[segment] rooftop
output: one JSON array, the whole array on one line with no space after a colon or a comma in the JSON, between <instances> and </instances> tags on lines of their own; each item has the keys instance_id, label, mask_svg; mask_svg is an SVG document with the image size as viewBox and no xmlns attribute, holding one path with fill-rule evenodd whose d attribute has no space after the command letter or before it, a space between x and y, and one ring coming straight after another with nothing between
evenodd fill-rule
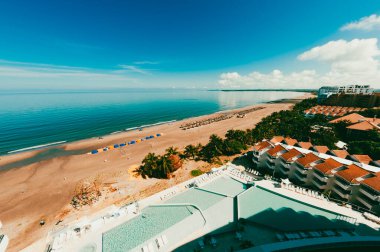
<instances>
[{"instance_id":1,"label":"rooftop","mask_svg":"<svg viewBox=\"0 0 380 252\"><path fill-rule=\"evenodd\" d=\"M380 173L376 174L376 176L363 180L361 183L366 185L370 187L375 190L380 192L380 174L378 174Z\"/></svg>"},{"instance_id":2,"label":"rooftop","mask_svg":"<svg viewBox=\"0 0 380 252\"><path fill-rule=\"evenodd\" d=\"M284 139L284 137L282 136L274 136L270 141L270 142L275 143L279 143L283 141Z\"/></svg>"},{"instance_id":3,"label":"rooftop","mask_svg":"<svg viewBox=\"0 0 380 252\"><path fill-rule=\"evenodd\" d=\"M253 146L253 149L257 151L259 151L266 148L271 146L271 144L267 141L262 141Z\"/></svg>"},{"instance_id":4,"label":"rooftop","mask_svg":"<svg viewBox=\"0 0 380 252\"><path fill-rule=\"evenodd\" d=\"M277 154L278 153L282 151L286 150L283 146L279 145L276 145L275 147L267 151L267 153L271 156L276 156Z\"/></svg>"},{"instance_id":5,"label":"rooftop","mask_svg":"<svg viewBox=\"0 0 380 252\"><path fill-rule=\"evenodd\" d=\"M298 141L295 139L289 137L285 137L283 141L282 142L286 144L291 146L295 145Z\"/></svg>"},{"instance_id":6,"label":"rooftop","mask_svg":"<svg viewBox=\"0 0 380 252\"><path fill-rule=\"evenodd\" d=\"M371 157L367 155L350 155L350 158L361 163L368 164L372 161Z\"/></svg>"},{"instance_id":7,"label":"rooftop","mask_svg":"<svg viewBox=\"0 0 380 252\"><path fill-rule=\"evenodd\" d=\"M329 148L326 146L313 146L312 148L316 151L320 153L325 153L329 151Z\"/></svg>"},{"instance_id":8,"label":"rooftop","mask_svg":"<svg viewBox=\"0 0 380 252\"><path fill-rule=\"evenodd\" d=\"M350 183L358 183L357 179L364 176L369 174L369 172L354 164L352 164L348 166L347 165L347 169L339 171L335 174L337 175L343 179Z\"/></svg>"},{"instance_id":9,"label":"rooftop","mask_svg":"<svg viewBox=\"0 0 380 252\"><path fill-rule=\"evenodd\" d=\"M347 121L351 123L357 123L361 121L366 120L366 117L365 117L361 115L356 113L353 113L330 121L330 123L337 123L343 121Z\"/></svg>"},{"instance_id":10,"label":"rooftop","mask_svg":"<svg viewBox=\"0 0 380 252\"><path fill-rule=\"evenodd\" d=\"M302 153L296 149L294 148L292 149L291 149L287 152L281 155L281 156L284 160L289 161L293 158L297 156L303 155L302 154Z\"/></svg>"},{"instance_id":11,"label":"rooftop","mask_svg":"<svg viewBox=\"0 0 380 252\"><path fill-rule=\"evenodd\" d=\"M303 157L299 158L296 162L297 162L305 167L307 167L312 163L318 160L320 160L320 158L314 154L313 153L309 153L307 154Z\"/></svg>"},{"instance_id":12,"label":"rooftop","mask_svg":"<svg viewBox=\"0 0 380 252\"><path fill-rule=\"evenodd\" d=\"M369 130L378 130L380 129L379 124L380 126L380 119L377 119L373 121L365 121L354 124L347 127L347 129L356 130L368 131Z\"/></svg>"},{"instance_id":13,"label":"rooftop","mask_svg":"<svg viewBox=\"0 0 380 252\"><path fill-rule=\"evenodd\" d=\"M344 165L337 161L332 158L327 158L323 163L317 164L314 168L325 174L331 174L331 172L332 170L342 166Z\"/></svg>"},{"instance_id":14,"label":"rooftop","mask_svg":"<svg viewBox=\"0 0 380 252\"><path fill-rule=\"evenodd\" d=\"M294 144L300 147L305 149L309 149L313 146L311 142L299 142L296 144Z\"/></svg>"},{"instance_id":15,"label":"rooftop","mask_svg":"<svg viewBox=\"0 0 380 252\"><path fill-rule=\"evenodd\" d=\"M332 154L340 158L344 158L343 159L350 155L346 150L333 150L329 151L333 153Z\"/></svg>"}]
</instances>

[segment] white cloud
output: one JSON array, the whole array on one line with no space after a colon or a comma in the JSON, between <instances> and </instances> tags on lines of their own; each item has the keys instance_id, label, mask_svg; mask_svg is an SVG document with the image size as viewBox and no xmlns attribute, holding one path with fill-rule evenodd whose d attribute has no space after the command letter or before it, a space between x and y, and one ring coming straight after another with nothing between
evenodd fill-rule
<instances>
[{"instance_id":1,"label":"white cloud","mask_svg":"<svg viewBox=\"0 0 380 252\"><path fill-rule=\"evenodd\" d=\"M225 87L256 88L315 88L325 84L337 85L338 84L344 84L361 83L370 84L375 87L379 87L380 81L380 62L378 58L380 51L377 44L378 42L376 38L369 39L356 39L349 41L343 40L331 41L323 45L315 47L301 54L297 58L301 61L316 61L325 64L330 68L326 73L317 73L317 71L312 69L286 74L277 69L269 73L262 73L255 71L246 75L241 75L236 72L224 73L220 75L219 84Z\"/></svg>"},{"instance_id":2,"label":"white cloud","mask_svg":"<svg viewBox=\"0 0 380 252\"><path fill-rule=\"evenodd\" d=\"M146 70L136 66L130 65L120 65L118 66L125 70L136 73L144 74L148 74L150 73Z\"/></svg>"},{"instance_id":3,"label":"white cloud","mask_svg":"<svg viewBox=\"0 0 380 252\"><path fill-rule=\"evenodd\" d=\"M133 62L133 64L138 65L154 65L159 64L159 62L153 61L135 61L137 62Z\"/></svg>"},{"instance_id":4,"label":"white cloud","mask_svg":"<svg viewBox=\"0 0 380 252\"><path fill-rule=\"evenodd\" d=\"M360 30L369 31L376 30L380 30L380 16L379 16L375 14L369 16L361 18L359 21L355 21L347 24L342 27L341 28L342 31L349 30Z\"/></svg>"},{"instance_id":5,"label":"white cloud","mask_svg":"<svg viewBox=\"0 0 380 252\"><path fill-rule=\"evenodd\" d=\"M116 71L107 71L85 68L54 65L7 61L5 60L0 60L0 88L8 87L8 83L18 83L15 85L26 86L30 83L40 82L42 87L42 83L50 83L54 88L54 83L63 83L68 86L89 85L97 83L101 83L104 85L123 85L131 82L135 82L136 80L127 76L124 74L117 73Z\"/></svg>"}]
</instances>

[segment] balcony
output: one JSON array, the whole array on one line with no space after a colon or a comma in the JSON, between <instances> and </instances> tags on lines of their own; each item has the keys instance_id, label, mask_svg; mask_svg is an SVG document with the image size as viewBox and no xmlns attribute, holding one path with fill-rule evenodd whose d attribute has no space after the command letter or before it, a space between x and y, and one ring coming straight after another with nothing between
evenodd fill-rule
<instances>
[{"instance_id":1,"label":"balcony","mask_svg":"<svg viewBox=\"0 0 380 252\"><path fill-rule=\"evenodd\" d=\"M259 152L254 152L252 153L254 158L258 159L260 155Z\"/></svg>"},{"instance_id":2,"label":"balcony","mask_svg":"<svg viewBox=\"0 0 380 252\"><path fill-rule=\"evenodd\" d=\"M326 189L327 185L327 184L322 182L317 179L313 178L312 181L312 182L317 188L322 189L320 190Z\"/></svg>"},{"instance_id":3,"label":"balcony","mask_svg":"<svg viewBox=\"0 0 380 252\"><path fill-rule=\"evenodd\" d=\"M322 176L318 173L314 171L313 174L313 176L317 178L321 181L326 182L328 179L328 177Z\"/></svg>"},{"instance_id":4,"label":"balcony","mask_svg":"<svg viewBox=\"0 0 380 252\"><path fill-rule=\"evenodd\" d=\"M289 174L289 169L283 166L282 167L281 165L279 170L282 174L287 175Z\"/></svg>"},{"instance_id":5,"label":"balcony","mask_svg":"<svg viewBox=\"0 0 380 252\"><path fill-rule=\"evenodd\" d=\"M334 192L340 196L342 198L348 199L350 195L349 192L347 192L343 190L336 186L335 186L332 188Z\"/></svg>"},{"instance_id":6,"label":"balcony","mask_svg":"<svg viewBox=\"0 0 380 252\"><path fill-rule=\"evenodd\" d=\"M361 194L358 198L357 196L357 200L369 209L371 209L373 205L371 201L366 200L364 197L363 198Z\"/></svg>"},{"instance_id":7,"label":"balcony","mask_svg":"<svg viewBox=\"0 0 380 252\"><path fill-rule=\"evenodd\" d=\"M344 190L349 190L351 188L351 184L345 183L341 181L338 179L336 179L335 182L335 184L342 188Z\"/></svg>"},{"instance_id":8,"label":"balcony","mask_svg":"<svg viewBox=\"0 0 380 252\"><path fill-rule=\"evenodd\" d=\"M307 176L302 174L298 173L298 171L294 173L296 177L299 181L305 182L307 178Z\"/></svg>"},{"instance_id":9,"label":"balcony","mask_svg":"<svg viewBox=\"0 0 380 252\"><path fill-rule=\"evenodd\" d=\"M255 164L259 163L258 162L258 159L252 158L252 162Z\"/></svg>"},{"instance_id":10,"label":"balcony","mask_svg":"<svg viewBox=\"0 0 380 252\"><path fill-rule=\"evenodd\" d=\"M275 163L273 162L269 162L269 161L268 159L266 163L268 168L272 170L275 168Z\"/></svg>"},{"instance_id":11,"label":"balcony","mask_svg":"<svg viewBox=\"0 0 380 252\"><path fill-rule=\"evenodd\" d=\"M306 174L308 170L303 167L301 168L298 164L296 167L298 172L302 174Z\"/></svg>"},{"instance_id":12,"label":"balcony","mask_svg":"<svg viewBox=\"0 0 380 252\"><path fill-rule=\"evenodd\" d=\"M361 187L359 190L360 194L361 193L370 199L374 201L380 201L380 197L379 195L375 195L372 193L368 191Z\"/></svg>"}]
</instances>

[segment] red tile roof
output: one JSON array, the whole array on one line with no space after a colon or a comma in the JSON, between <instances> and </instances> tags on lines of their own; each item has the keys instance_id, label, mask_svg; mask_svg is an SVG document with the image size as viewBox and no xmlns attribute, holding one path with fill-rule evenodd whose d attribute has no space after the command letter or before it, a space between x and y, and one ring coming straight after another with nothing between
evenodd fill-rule
<instances>
[{"instance_id":1,"label":"red tile roof","mask_svg":"<svg viewBox=\"0 0 380 252\"><path fill-rule=\"evenodd\" d=\"M349 155L351 155L345 150L332 150L331 152L336 156L340 158L345 158Z\"/></svg>"},{"instance_id":2,"label":"red tile roof","mask_svg":"<svg viewBox=\"0 0 380 252\"><path fill-rule=\"evenodd\" d=\"M280 145L276 145L275 147L267 151L267 152L270 156L274 156L279 152L286 150L285 148Z\"/></svg>"},{"instance_id":3,"label":"red tile roof","mask_svg":"<svg viewBox=\"0 0 380 252\"><path fill-rule=\"evenodd\" d=\"M313 150L314 148L317 152L321 153L325 153L330 150L329 149L327 146L313 146Z\"/></svg>"},{"instance_id":4,"label":"red tile roof","mask_svg":"<svg viewBox=\"0 0 380 252\"><path fill-rule=\"evenodd\" d=\"M357 160L361 163L367 164L371 163L369 162L372 161L371 157L370 157L367 155L351 155L352 158Z\"/></svg>"},{"instance_id":5,"label":"red tile roof","mask_svg":"<svg viewBox=\"0 0 380 252\"><path fill-rule=\"evenodd\" d=\"M352 164L348 166L347 169L343 170L337 172L336 175L347 181L351 183L356 183L358 182L356 179L366 175L370 173L369 172L354 164Z\"/></svg>"},{"instance_id":6,"label":"red tile roof","mask_svg":"<svg viewBox=\"0 0 380 252\"><path fill-rule=\"evenodd\" d=\"M306 149L310 149L308 148L312 147L312 143L308 142L299 142L295 145L297 145L302 148Z\"/></svg>"},{"instance_id":7,"label":"red tile roof","mask_svg":"<svg viewBox=\"0 0 380 252\"><path fill-rule=\"evenodd\" d=\"M292 149L291 149L287 152L280 156L284 159L284 160L289 161L293 158L297 156L301 155L303 154L294 148Z\"/></svg>"},{"instance_id":8,"label":"red tile roof","mask_svg":"<svg viewBox=\"0 0 380 252\"><path fill-rule=\"evenodd\" d=\"M378 125L380 124L380 119L376 119L375 121L365 121L354 124L347 127L347 129L359 130L366 131L376 129L374 130L379 130L380 128Z\"/></svg>"},{"instance_id":9,"label":"red tile roof","mask_svg":"<svg viewBox=\"0 0 380 252\"><path fill-rule=\"evenodd\" d=\"M329 122L332 123L336 123L342 121L348 121L352 123L357 123L361 121L361 120L365 120L366 119L365 117L361 115L356 113L352 113L352 114L347 115L333 120Z\"/></svg>"},{"instance_id":10,"label":"red tile roof","mask_svg":"<svg viewBox=\"0 0 380 252\"><path fill-rule=\"evenodd\" d=\"M332 170L342 166L344 165L337 161L332 158L327 158L323 163L317 164L314 168L325 174L331 174L331 172Z\"/></svg>"},{"instance_id":11,"label":"red tile roof","mask_svg":"<svg viewBox=\"0 0 380 252\"><path fill-rule=\"evenodd\" d=\"M284 139L284 137L282 136L274 136L270 141L270 142L275 143L279 143L283 141Z\"/></svg>"},{"instance_id":12,"label":"red tile roof","mask_svg":"<svg viewBox=\"0 0 380 252\"><path fill-rule=\"evenodd\" d=\"M298 142L297 140L289 137L285 137L283 141L285 144L290 145L292 146Z\"/></svg>"},{"instance_id":13,"label":"red tile roof","mask_svg":"<svg viewBox=\"0 0 380 252\"><path fill-rule=\"evenodd\" d=\"M309 153L307 154L303 157L299 158L296 162L297 162L305 167L309 167L311 163L312 163L316 161L321 159L319 157L312 153Z\"/></svg>"},{"instance_id":14,"label":"red tile roof","mask_svg":"<svg viewBox=\"0 0 380 252\"><path fill-rule=\"evenodd\" d=\"M361 183L364 184L377 191L380 191L380 175L379 173L374 176L374 177L363 180Z\"/></svg>"},{"instance_id":15,"label":"red tile roof","mask_svg":"<svg viewBox=\"0 0 380 252\"><path fill-rule=\"evenodd\" d=\"M259 151L266 148L271 146L271 144L267 141L263 141L259 143L258 143L255 145L253 147L254 150Z\"/></svg>"}]
</instances>

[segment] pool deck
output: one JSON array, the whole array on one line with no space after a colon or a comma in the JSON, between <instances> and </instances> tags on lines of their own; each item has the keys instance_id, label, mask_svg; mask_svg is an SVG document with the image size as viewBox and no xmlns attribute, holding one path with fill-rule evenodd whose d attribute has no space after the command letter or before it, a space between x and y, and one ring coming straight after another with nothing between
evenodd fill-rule
<instances>
[{"instance_id":1,"label":"pool deck","mask_svg":"<svg viewBox=\"0 0 380 252\"><path fill-rule=\"evenodd\" d=\"M211 173L200 176L184 182L142 200L120 208L115 207L107 209L106 213L99 214L71 223L64 229L50 234L48 238L54 249L52 251L75 251L79 252L84 251L85 247L96 252L102 251L103 245L103 235L112 230L116 230L122 226L140 218L145 209L155 205L176 204L193 205L199 207L200 212L206 211L206 218L211 219L219 219L204 228L188 233L182 240L171 239L171 243L166 247L173 250L180 246L193 241L220 227L221 223L230 223L232 214L230 209L225 213L219 210L228 209L233 205L233 201L249 192L252 188L247 190L248 185L254 179L243 172L240 175L241 169L233 165L228 165L215 170ZM254 188L259 188L286 199L308 205L330 214L334 214L347 217L345 221L353 221L355 225L360 224L364 224L379 231L380 225L366 219L362 214L347 207L341 206L327 200L313 197L291 190L276 182L269 180L261 180L259 181L254 181ZM171 227L162 227L155 236L162 234L169 230L163 230ZM80 231L73 231L76 227L80 228ZM189 217L184 217L184 224ZM224 220L224 216L230 216ZM160 250L166 251L165 247ZM173 225L178 225L176 221Z\"/></svg>"}]
</instances>

